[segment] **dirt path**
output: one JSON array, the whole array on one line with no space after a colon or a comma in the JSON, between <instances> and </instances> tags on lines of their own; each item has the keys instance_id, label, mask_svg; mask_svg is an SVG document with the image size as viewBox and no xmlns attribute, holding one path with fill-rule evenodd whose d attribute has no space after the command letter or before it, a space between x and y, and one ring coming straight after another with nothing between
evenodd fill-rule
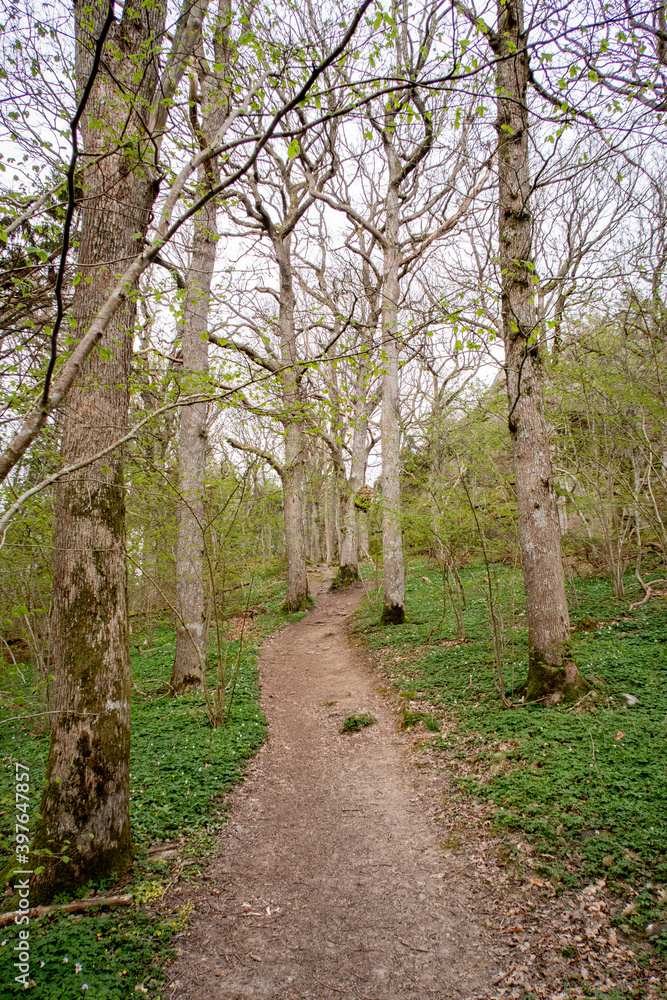
<instances>
[{"instance_id":1,"label":"dirt path","mask_svg":"<svg viewBox=\"0 0 667 1000\"><path fill-rule=\"evenodd\" d=\"M377 679L347 637L348 618L363 596L359 589L342 594L323 592L311 614L265 643L261 659L262 704L269 722L269 738L233 803L219 853L209 870L207 886L195 897L196 911L172 982L173 998L286 1000L342 998L449 998L485 996L498 972L487 935L475 914L482 908L473 896L478 880L466 878L467 858L447 859L439 842L443 836L431 817L429 781L409 759L409 740L397 730L397 717L377 692ZM354 710L371 711L378 723L355 733L340 735L342 720Z\"/></svg>"}]
</instances>

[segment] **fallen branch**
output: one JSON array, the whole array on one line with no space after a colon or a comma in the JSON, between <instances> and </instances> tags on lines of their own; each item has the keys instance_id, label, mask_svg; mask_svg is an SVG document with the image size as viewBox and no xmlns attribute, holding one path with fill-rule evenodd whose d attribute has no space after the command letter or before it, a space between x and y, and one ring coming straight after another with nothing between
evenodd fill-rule
<instances>
[{"instance_id":1,"label":"fallen branch","mask_svg":"<svg viewBox=\"0 0 667 1000\"><path fill-rule=\"evenodd\" d=\"M152 683L156 683L164 685L169 688L172 695L175 693L175 689L170 683L165 680L157 679L147 679L142 682L145 684ZM138 694L148 699L155 696L141 690L134 681L132 687ZM158 697L164 697L164 695Z\"/></svg>"},{"instance_id":2,"label":"fallen branch","mask_svg":"<svg viewBox=\"0 0 667 1000\"><path fill-rule=\"evenodd\" d=\"M96 897L89 899L76 901L65 904L33 907L26 911L13 911L0 915L0 928L13 923L19 917L27 913L32 920L46 915L52 912L76 913L81 912L96 906L114 907L130 905L133 901L133 897L130 893L119 896L109 897Z\"/></svg>"},{"instance_id":3,"label":"fallen branch","mask_svg":"<svg viewBox=\"0 0 667 1000\"><path fill-rule=\"evenodd\" d=\"M635 608L646 604L654 596L665 596L665 592L663 591L652 589L657 584L667 584L667 579L657 579L641 585L645 588L645 596L641 601L631 604L628 610L630 613Z\"/></svg>"}]
</instances>

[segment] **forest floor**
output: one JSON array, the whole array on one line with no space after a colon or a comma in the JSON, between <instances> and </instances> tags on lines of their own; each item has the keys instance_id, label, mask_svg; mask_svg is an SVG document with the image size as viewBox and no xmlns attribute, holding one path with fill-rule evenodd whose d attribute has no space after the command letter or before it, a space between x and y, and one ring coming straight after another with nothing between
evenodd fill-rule
<instances>
[{"instance_id":1,"label":"forest floor","mask_svg":"<svg viewBox=\"0 0 667 1000\"><path fill-rule=\"evenodd\" d=\"M191 910L188 928L175 939L177 960L169 970L171 1000L316 1000L412 998L538 998L664 996L663 964L648 953L639 956L610 922L616 905L603 880L558 894L546 880L516 872L501 853L502 839L492 832L489 806L457 792L451 768L416 730L400 731L400 717L380 674L350 635L351 616L363 597L362 589L331 593L323 580L315 609L265 642L259 663L263 705L270 737L253 762L242 786L233 794L218 853L197 883L176 885L159 909ZM340 732L345 719L355 713L369 713L378 721L357 731ZM456 837L447 836L456 812Z\"/></svg>"}]
</instances>

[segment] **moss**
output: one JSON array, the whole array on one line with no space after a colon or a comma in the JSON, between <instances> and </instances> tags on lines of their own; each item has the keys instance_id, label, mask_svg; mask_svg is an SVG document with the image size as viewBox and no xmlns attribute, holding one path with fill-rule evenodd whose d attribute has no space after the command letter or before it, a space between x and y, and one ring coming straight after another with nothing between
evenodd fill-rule
<instances>
[{"instance_id":1,"label":"moss","mask_svg":"<svg viewBox=\"0 0 667 1000\"><path fill-rule=\"evenodd\" d=\"M357 566L350 564L340 566L335 578L331 585L331 591L346 589L359 581L359 574Z\"/></svg>"},{"instance_id":2,"label":"moss","mask_svg":"<svg viewBox=\"0 0 667 1000\"><path fill-rule=\"evenodd\" d=\"M282 610L288 614L293 614L308 609L314 602L314 601L307 592L304 594L297 595L292 600L286 600L282 606Z\"/></svg>"},{"instance_id":3,"label":"moss","mask_svg":"<svg viewBox=\"0 0 667 1000\"><path fill-rule=\"evenodd\" d=\"M406 614L404 606L400 605L384 605L380 620L380 624L384 626L387 625L396 625L403 624L406 620Z\"/></svg>"},{"instance_id":4,"label":"moss","mask_svg":"<svg viewBox=\"0 0 667 1000\"><path fill-rule=\"evenodd\" d=\"M187 691L195 689L201 689L203 685L201 674L195 673L186 673L180 680L178 684L174 689L173 694L175 695L184 693Z\"/></svg>"},{"instance_id":5,"label":"moss","mask_svg":"<svg viewBox=\"0 0 667 1000\"><path fill-rule=\"evenodd\" d=\"M564 643L562 649L562 662L558 664L548 664L541 653L531 647L529 654L529 666L528 675L525 683L518 693L528 702L540 701L546 704L555 704L559 702L574 702L594 688L580 673L573 657L570 644Z\"/></svg>"}]
</instances>

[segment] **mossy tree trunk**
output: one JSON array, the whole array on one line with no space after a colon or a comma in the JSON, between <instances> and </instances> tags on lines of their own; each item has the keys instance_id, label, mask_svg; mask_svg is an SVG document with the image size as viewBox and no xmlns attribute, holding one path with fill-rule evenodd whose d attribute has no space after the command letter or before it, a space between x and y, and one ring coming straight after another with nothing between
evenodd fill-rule
<instances>
[{"instance_id":1,"label":"mossy tree trunk","mask_svg":"<svg viewBox=\"0 0 667 1000\"><path fill-rule=\"evenodd\" d=\"M530 211L529 126L526 98L529 64L524 28L522 0L509 0L498 4L498 32L490 39L496 56L498 97L497 114L499 190L499 264L502 275L502 311L512 456L518 503L519 533L527 607L529 642L529 673L525 691L526 698L550 703L573 698L589 687L579 673L571 653L570 626L561 553L557 507L552 488L552 472L548 428L543 405L543 359L539 353L537 317L533 299L535 289L532 244L532 219Z\"/></svg>"},{"instance_id":2,"label":"mossy tree trunk","mask_svg":"<svg viewBox=\"0 0 667 1000\"><path fill-rule=\"evenodd\" d=\"M53 718L46 782L34 844L43 873L35 878L32 902L123 869L132 858L129 813L130 688L123 455L116 452L59 481L56 493L53 644ZM81 130L88 168L85 175L78 266L82 278L76 288L72 308L78 338L84 334L115 282L114 271L139 250L156 192L142 159L149 151L137 117L128 114L126 94L136 92L136 75L141 69L137 102L143 112L152 102L158 75L154 46L164 28L165 7L128 2L108 35L102 68L96 80ZM90 356L80 381L68 397L62 440L62 461L66 466L98 453L123 435L127 428L128 393L135 308L130 300L110 324L97 351ZM107 2L75 3L77 84L82 88L90 72L95 42L107 12ZM52 850L53 856L39 857L40 849ZM123 148L114 152L117 139L123 138Z\"/></svg>"}]
</instances>

